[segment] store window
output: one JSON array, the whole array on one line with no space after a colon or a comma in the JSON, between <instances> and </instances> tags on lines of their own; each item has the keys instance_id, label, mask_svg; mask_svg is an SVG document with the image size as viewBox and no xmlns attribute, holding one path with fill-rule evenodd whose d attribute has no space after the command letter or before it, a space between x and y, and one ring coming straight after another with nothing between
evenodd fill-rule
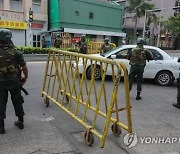
<instances>
[{"instance_id":1,"label":"store window","mask_svg":"<svg viewBox=\"0 0 180 154\"><path fill-rule=\"evenodd\" d=\"M41 0L33 0L32 3L32 8L33 12L37 14L41 14Z\"/></svg>"},{"instance_id":2,"label":"store window","mask_svg":"<svg viewBox=\"0 0 180 154\"><path fill-rule=\"evenodd\" d=\"M79 11L75 11L75 16L79 16Z\"/></svg>"},{"instance_id":3,"label":"store window","mask_svg":"<svg viewBox=\"0 0 180 154\"><path fill-rule=\"evenodd\" d=\"M89 19L93 19L94 17L94 13L90 12L89 13Z\"/></svg>"},{"instance_id":4,"label":"store window","mask_svg":"<svg viewBox=\"0 0 180 154\"><path fill-rule=\"evenodd\" d=\"M40 35L33 35L33 47L40 47Z\"/></svg>"},{"instance_id":5,"label":"store window","mask_svg":"<svg viewBox=\"0 0 180 154\"><path fill-rule=\"evenodd\" d=\"M14 11L21 11L21 2L23 1L19 0L11 0L11 5L10 3L11 7L11 10Z\"/></svg>"},{"instance_id":6,"label":"store window","mask_svg":"<svg viewBox=\"0 0 180 154\"><path fill-rule=\"evenodd\" d=\"M3 0L0 0L0 9L4 9L4 7Z\"/></svg>"}]
</instances>

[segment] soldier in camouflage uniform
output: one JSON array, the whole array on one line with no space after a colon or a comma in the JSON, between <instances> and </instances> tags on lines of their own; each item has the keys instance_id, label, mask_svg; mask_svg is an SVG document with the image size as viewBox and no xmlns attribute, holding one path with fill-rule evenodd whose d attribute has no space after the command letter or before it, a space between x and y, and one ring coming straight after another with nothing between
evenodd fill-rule
<instances>
[{"instance_id":1,"label":"soldier in camouflage uniform","mask_svg":"<svg viewBox=\"0 0 180 154\"><path fill-rule=\"evenodd\" d=\"M87 36L83 35L81 36L81 40L76 43L76 46L80 47L79 48L79 53L86 54L87 54L87 50L88 46L86 42L86 37Z\"/></svg>"},{"instance_id":2,"label":"soldier in camouflage uniform","mask_svg":"<svg viewBox=\"0 0 180 154\"><path fill-rule=\"evenodd\" d=\"M62 39L61 39L59 34L57 34L54 44L54 47L59 48L61 47L62 43Z\"/></svg>"},{"instance_id":3,"label":"soldier in camouflage uniform","mask_svg":"<svg viewBox=\"0 0 180 154\"><path fill-rule=\"evenodd\" d=\"M43 33L42 38L42 48L46 48L46 44L45 35Z\"/></svg>"},{"instance_id":4,"label":"soldier in camouflage uniform","mask_svg":"<svg viewBox=\"0 0 180 154\"><path fill-rule=\"evenodd\" d=\"M131 91L131 89L136 75L137 83L137 93L136 100L142 99L141 98L140 93L141 95L142 85L141 87L143 77L144 69L144 68L146 64L146 60L153 60L153 54L143 48L143 46L145 43L144 39L142 38L138 38L137 40L137 44L136 48L132 49L128 54L128 60L130 60L130 65L131 65L130 69L129 80L129 87Z\"/></svg>"},{"instance_id":5,"label":"soldier in camouflage uniform","mask_svg":"<svg viewBox=\"0 0 180 154\"><path fill-rule=\"evenodd\" d=\"M105 38L104 43L101 48L102 51L103 49L103 53L104 53L112 49L112 45L109 43L109 39L107 38Z\"/></svg>"},{"instance_id":6,"label":"soldier in camouflage uniform","mask_svg":"<svg viewBox=\"0 0 180 154\"><path fill-rule=\"evenodd\" d=\"M4 124L4 120L6 117L6 107L8 99L8 93L9 91L11 95L11 99L14 107L15 113L18 118L18 119L15 123L15 125L21 129L25 128L24 127L24 118L23 120L24 114L23 105L24 101L22 96L20 87L25 83L28 77L28 69L26 65L26 63L21 52L16 49L11 40L12 36L12 34L10 30L6 29L0 29L0 134L4 134L5 132ZM21 80L21 83L20 80L20 70L21 68L24 75Z\"/></svg>"}]
</instances>

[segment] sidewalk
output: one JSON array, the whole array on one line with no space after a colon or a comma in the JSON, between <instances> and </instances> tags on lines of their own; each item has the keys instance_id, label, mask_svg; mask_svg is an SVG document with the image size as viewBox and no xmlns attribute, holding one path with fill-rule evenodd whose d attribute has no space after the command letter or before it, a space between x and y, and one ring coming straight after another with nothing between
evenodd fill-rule
<instances>
[{"instance_id":1,"label":"sidewalk","mask_svg":"<svg viewBox=\"0 0 180 154\"><path fill-rule=\"evenodd\" d=\"M162 50L168 53L180 53L180 50Z\"/></svg>"}]
</instances>

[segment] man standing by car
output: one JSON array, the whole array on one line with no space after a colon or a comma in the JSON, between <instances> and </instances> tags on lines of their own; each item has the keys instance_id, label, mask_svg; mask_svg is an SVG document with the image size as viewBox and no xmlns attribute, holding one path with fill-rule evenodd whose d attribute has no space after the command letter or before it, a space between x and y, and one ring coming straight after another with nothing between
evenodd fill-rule
<instances>
[{"instance_id":1,"label":"man standing by car","mask_svg":"<svg viewBox=\"0 0 180 154\"><path fill-rule=\"evenodd\" d=\"M87 54L87 52L88 46L86 42L86 36L84 34L81 36L81 40L76 43L76 46L79 47L79 53L86 54Z\"/></svg>"},{"instance_id":2,"label":"man standing by car","mask_svg":"<svg viewBox=\"0 0 180 154\"><path fill-rule=\"evenodd\" d=\"M109 39L107 38L105 38L104 43L101 48L101 49L103 52L104 53L105 53L110 50L112 49L112 45L109 43Z\"/></svg>"},{"instance_id":3,"label":"man standing by car","mask_svg":"<svg viewBox=\"0 0 180 154\"><path fill-rule=\"evenodd\" d=\"M57 33L56 39L55 37L54 47L56 48L60 48L62 44L62 40L59 33L58 35Z\"/></svg>"},{"instance_id":4,"label":"man standing by car","mask_svg":"<svg viewBox=\"0 0 180 154\"><path fill-rule=\"evenodd\" d=\"M12 34L10 30L6 29L0 29L0 134L4 134L5 132L4 124L4 120L6 117L6 107L8 99L8 93L9 91L11 95L11 99L14 107L15 113L18 118L18 119L15 123L15 124L19 129L23 129L24 127L24 114L23 105L24 101L22 96L20 87L25 83L28 77L28 69L26 65L26 63L21 52L17 50L11 40L12 36ZM22 68L22 70L24 77L20 77L20 71ZM21 78L21 82L20 79L20 78Z\"/></svg>"},{"instance_id":5,"label":"man standing by car","mask_svg":"<svg viewBox=\"0 0 180 154\"><path fill-rule=\"evenodd\" d=\"M44 33L42 36L42 48L46 48L46 41Z\"/></svg>"},{"instance_id":6,"label":"man standing by car","mask_svg":"<svg viewBox=\"0 0 180 154\"><path fill-rule=\"evenodd\" d=\"M141 84L142 84L143 75L144 71L144 68L146 64L146 60L153 60L153 54L148 51L144 49L143 45L145 44L145 40L142 38L138 38L137 41L137 46L128 53L127 59L130 60L130 65L131 65L130 69L129 78L129 88L131 91L133 83L136 76L137 84L137 93L136 100L140 100L141 98L140 93L141 95L142 88Z\"/></svg>"}]
</instances>

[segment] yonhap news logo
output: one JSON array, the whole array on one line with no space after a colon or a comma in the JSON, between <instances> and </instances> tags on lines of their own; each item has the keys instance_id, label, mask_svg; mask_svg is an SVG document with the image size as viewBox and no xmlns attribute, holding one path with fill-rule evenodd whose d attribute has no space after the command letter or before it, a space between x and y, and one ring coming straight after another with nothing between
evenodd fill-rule
<instances>
[{"instance_id":1,"label":"yonhap news logo","mask_svg":"<svg viewBox=\"0 0 180 154\"><path fill-rule=\"evenodd\" d=\"M133 147L137 144L138 140L137 135L136 133L129 133L125 135L124 138L124 143L128 148L132 148Z\"/></svg>"},{"instance_id":2,"label":"yonhap news logo","mask_svg":"<svg viewBox=\"0 0 180 154\"><path fill-rule=\"evenodd\" d=\"M138 144L136 143L141 144L171 144L180 143L180 137L158 137L160 136L156 137L152 137L148 136L144 137L138 137L136 133L129 133L125 135L124 138L124 144L127 146L125 147L132 148Z\"/></svg>"}]
</instances>

